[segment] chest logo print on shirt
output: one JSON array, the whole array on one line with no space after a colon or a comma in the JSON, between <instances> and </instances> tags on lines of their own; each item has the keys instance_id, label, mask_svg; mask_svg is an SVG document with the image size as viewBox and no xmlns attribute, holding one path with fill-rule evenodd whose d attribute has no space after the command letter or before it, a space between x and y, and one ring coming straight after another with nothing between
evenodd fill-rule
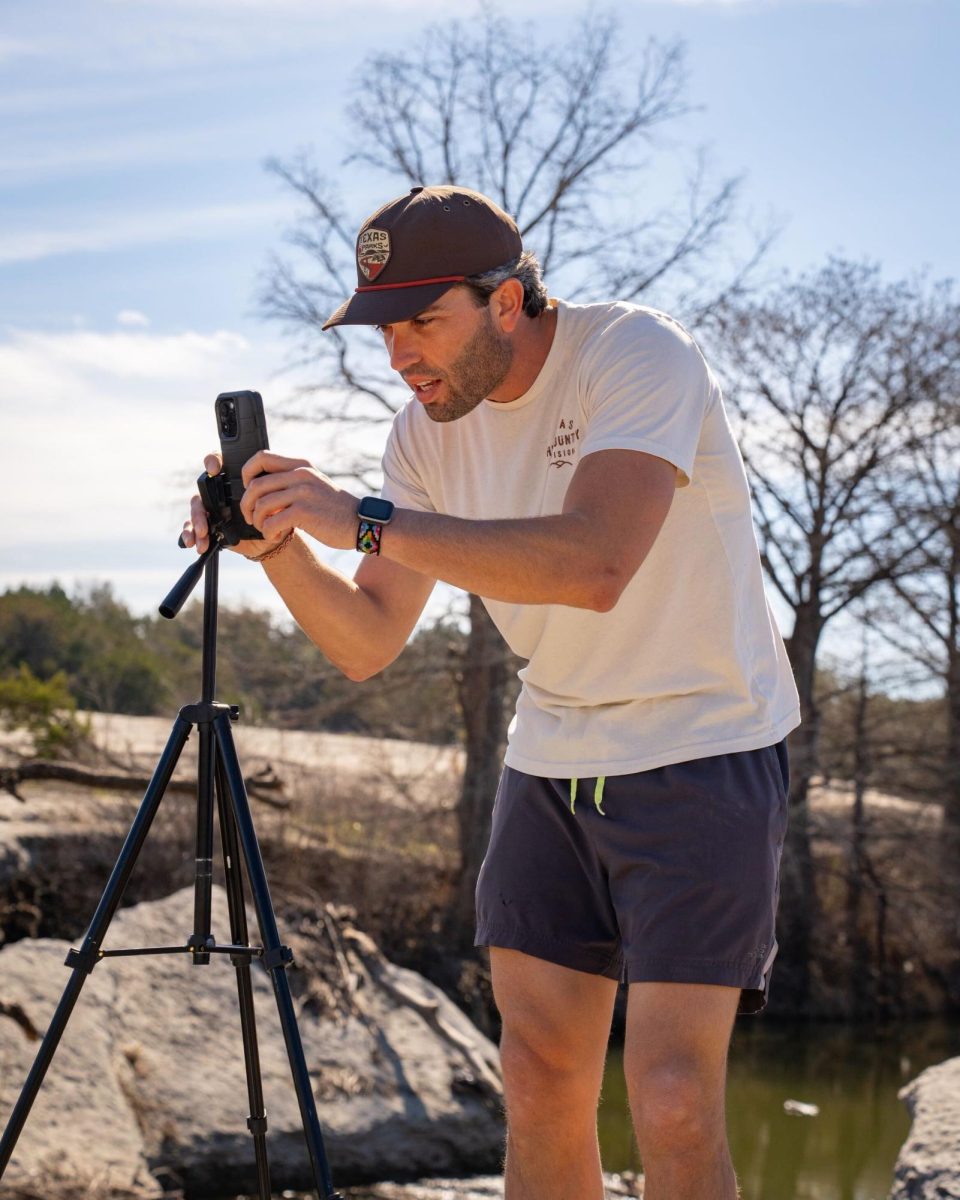
<instances>
[{"instance_id":1,"label":"chest logo print on shirt","mask_svg":"<svg viewBox=\"0 0 960 1200\"><path fill-rule=\"evenodd\" d=\"M547 449L548 466L553 467L572 466L577 456L578 446L581 436L580 430L571 417L560 420L557 432Z\"/></svg>"}]
</instances>

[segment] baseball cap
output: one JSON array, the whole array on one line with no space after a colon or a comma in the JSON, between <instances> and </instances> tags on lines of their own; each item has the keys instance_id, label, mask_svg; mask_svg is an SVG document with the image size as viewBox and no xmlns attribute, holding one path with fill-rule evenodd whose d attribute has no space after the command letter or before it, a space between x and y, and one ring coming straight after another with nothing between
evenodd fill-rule
<instances>
[{"instance_id":1,"label":"baseball cap","mask_svg":"<svg viewBox=\"0 0 960 1200\"><path fill-rule=\"evenodd\" d=\"M475 191L449 186L416 186L405 195L388 202L364 222L356 243L358 283L355 293L330 316L322 328L345 324L379 325L409 320L466 277L499 267L521 256L522 242L516 223L490 199Z\"/></svg>"}]
</instances>

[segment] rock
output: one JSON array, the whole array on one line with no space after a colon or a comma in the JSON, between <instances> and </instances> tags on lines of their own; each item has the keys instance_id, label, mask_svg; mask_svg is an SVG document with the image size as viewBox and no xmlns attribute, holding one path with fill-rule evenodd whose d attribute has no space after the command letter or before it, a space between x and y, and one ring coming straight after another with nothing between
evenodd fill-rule
<instances>
[{"instance_id":1,"label":"rock","mask_svg":"<svg viewBox=\"0 0 960 1200\"><path fill-rule=\"evenodd\" d=\"M783 1108L785 1113L789 1115L812 1117L819 1115L820 1110L818 1105L803 1102L791 1099L784 1101Z\"/></svg>"},{"instance_id":2,"label":"rock","mask_svg":"<svg viewBox=\"0 0 960 1200\"><path fill-rule=\"evenodd\" d=\"M227 956L214 955L210 965L196 968L185 955L112 959L98 965L84 988L1 1186L0 1195L67 1164L66 1175L97 1181L97 1187L157 1192L157 1182L200 1196L256 1192L234 970ZM503 1135L497 1050L438 989L418 975L390 964L362 934L344 927L329 913L324 916L331 945L329 960L344 977L337 1004L324 1006L296 992L300 1029L331 1165L338 1186L378 1179L497 1170ZM69 973L62 963L69 945L55 940L23 940L0 950L0 1121L5 1123ZM253 977L264 1091L269 1122L268 1147L274 1191L312 1187L299 1113L269 977L255 964ZM193 890L189 887L166 898L117 912L104 947L185 944L193 925ZM229 941L225 894L215 887L213 928L220 942Z\"/></svg>"},{"instance_id":3,"label":"rock","mask_svg":"<svg viewBox=\"0 0 960 1200\"><path fill-rule=\"evenodd\" d=\"M894 1187L889 1200L947 1200L960 1197L960 1056L926 1070L899 1092L912 1117L911 1129L896 1161Z\"/></svg>"},{"instance_id":4,"label":"rock","mask_svg":"<svg viewBox=\"0 0 960 1200\"><path fill-rule=\"evenodd\" d=\"M502 1176L488 1176L463 1179L425 1180L406 1185L390 1183L382 1183L369 1188L351 1189L348 1193L349 1200L502 1200L504 1193ZM609 1200L622 1197L643 1198L643 1182L641 1178L631 1173L605 1175L605 1192Z\"/></svg>"}]
</instances>

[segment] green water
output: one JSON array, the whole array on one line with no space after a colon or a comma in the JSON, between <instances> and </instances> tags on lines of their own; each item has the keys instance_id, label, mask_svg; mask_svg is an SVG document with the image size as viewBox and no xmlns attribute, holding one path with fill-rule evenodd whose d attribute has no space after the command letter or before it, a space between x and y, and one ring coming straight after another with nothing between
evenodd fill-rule
<instances>
[{"instance_id":1,"label":"green water","mask_svg":"<svg viewBox=\"0 0 960 1200\"><path fill-rule=\"evenodd\" d=\"M728 1130L733 1157L744 1200L886 1200L891 1186L894 1162L910 1127L907 1111L897 1097L898 1089L928 1066L960 1053L960 1023L931 1021L888 1029L816 1024L784 1024L762 1019L738 1021L730 1056L728 1096ZM632 1133L626 1099L621 1051L610 1048L600 1113L600 1135L605 1170L642 1170ZM787 1099L819 1105L817 1117L790 1116L783 1109Z\"/></svg>"}]
</instances>

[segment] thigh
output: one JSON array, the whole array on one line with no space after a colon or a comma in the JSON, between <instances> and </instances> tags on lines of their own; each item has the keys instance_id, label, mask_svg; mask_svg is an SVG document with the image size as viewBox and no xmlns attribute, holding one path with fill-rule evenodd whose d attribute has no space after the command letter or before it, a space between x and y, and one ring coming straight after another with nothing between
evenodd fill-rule
<instances>
[{"instance_id":1,"label":"thigh","mask_svg":"<svg viewBox=\"0 0 960 1200\"><path fill-rule=\"evenodd\" d=\"M570 811L569 782L532 776L505 767L495 802L490 839L476 889L476 945L511 949L570 969L620 979L621 969L620 931L609 892L607 874L595 845L588 813Z\"/></svg>"},{"instance_id":2,"label":"thigh","mask_svg":"<svg viewBox=\"0 0 960 1200\"><path fill-rule=\"evenodd\" d=\"M547 1070L578 1073L595 1080L598 1090L602 1074L618 982L603 976L572 969L511 949L491 946L490 957L494 995L503 1023L503 1052L538 1062Z\"/></svg>"},{"instance_id":3,"label":"thigh","mask_svg":"<svg viewBox=\"0 0 960 1200\"><path fill-rule=\"evenodd\" d=\"M623 942L628 982L722 985L743 990L742 1012L762 1009L776 948L775 929L780 857L785 829L787 798L776 747L688 761L607 782L603 850Z\"/></svg>"}]
</instances>

